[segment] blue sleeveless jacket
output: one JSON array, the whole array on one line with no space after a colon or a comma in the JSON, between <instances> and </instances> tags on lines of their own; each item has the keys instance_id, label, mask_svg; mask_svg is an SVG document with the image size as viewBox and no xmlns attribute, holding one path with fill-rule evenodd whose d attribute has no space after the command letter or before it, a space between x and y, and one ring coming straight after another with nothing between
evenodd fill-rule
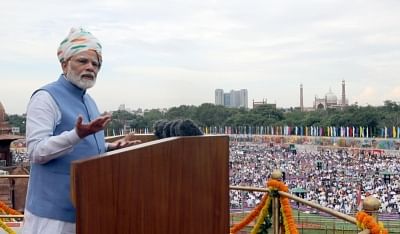
<instances>
[{"instance_id":1,"label":"blue sleeveless jacket","mask_svg":"<svg viewBox=\"0 0 400 234\"><path fill-rule=\"evenodd\" d=\"M95 134L90 135L81 140L78 144L73 147L73 151L43 164L31 163L31 169L28 190L27 202L26 206L29 211L37 216L70 222L75 222L75 209L71 203L70 192L70 167L72 161L104 153L105 147L104 132L100 131ZM75 86L66 80L62 74L58 80L43 87L34 92L44 90L48 92L56 102L61 113L61 120L60 124L56 126L53 135L58 135L65 131L69 131L74 129L77 118L79 114L83 116L83 123L87 123L97 118L100 114L94 101L85 91Z\"/></svg>"}]
</instances>

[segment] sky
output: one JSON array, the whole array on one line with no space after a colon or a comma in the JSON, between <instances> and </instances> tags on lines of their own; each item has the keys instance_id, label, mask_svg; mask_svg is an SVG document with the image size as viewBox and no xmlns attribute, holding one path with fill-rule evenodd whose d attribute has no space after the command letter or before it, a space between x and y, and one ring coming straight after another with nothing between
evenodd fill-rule
<instances>
[{"instance_id":1,"label":"sky","mask_svg":"<svg viewBox=\"0 0 400 234\"><path fill-rule=\"evenodd\" d=\"M115 110L122 104L131 109L144 108L166 108L183 105L200 105L204 103L214 103L214 89L221 88L226 92L247 88L250 108L253 100L260 101L266 99L268 103L276 103L278 107L299 107L299 86L303 83L305 107L311 107L315 96L322 97L331 89L340 100L342 79L346 81L346 92L350 105L356 102L360 105L382 105L384 100L400 101L400 1L396 0L222 0L71 0L67 1L49 0L3 0L0 9L0 100L8 114L24 114L32 92L43 85L57 79L62 71L56 55L58 45L67 35L71 27L83 27L99 39L103 47L103 64L95 86L87 91L96 101L101 112Z\"/></svg>"}]
</instances>

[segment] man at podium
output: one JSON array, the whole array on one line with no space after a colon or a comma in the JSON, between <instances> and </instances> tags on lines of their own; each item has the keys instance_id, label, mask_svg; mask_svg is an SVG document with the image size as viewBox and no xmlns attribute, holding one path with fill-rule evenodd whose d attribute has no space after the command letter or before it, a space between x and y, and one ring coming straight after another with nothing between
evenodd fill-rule
<instances>
[{"instance_id":1,"label":"man at podium","mask_svg":"<svg viewBox=\"0 0 400 234\"><path fill-rule=\"evenodd\" d=\"M26 204L23 230L23 234L65 234L75 233L75 209L72 204L70 196L70 166L72 161L103 153L107 151L128 146L139 142L125 138L115 142L106 144L104 137L104 129L111 119L111 115L100 115L95 102L86 91L95 85L98 73L102 64L102 48L99 41L89 32L81 28L72 28L69 34L60 44L57 53L63 71L57 80L40 88L33 93L27 108L26 134L28 154L31 162L31 169Z\"/></svg>"}]
</instances>

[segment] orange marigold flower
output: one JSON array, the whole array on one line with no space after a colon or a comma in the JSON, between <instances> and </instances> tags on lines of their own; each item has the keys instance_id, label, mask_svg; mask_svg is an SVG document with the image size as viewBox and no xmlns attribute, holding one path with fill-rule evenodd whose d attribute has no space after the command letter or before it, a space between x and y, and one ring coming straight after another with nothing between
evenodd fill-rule
<instances>
[{"instance_id":1,"label":"orange marigold flower","mask_svg":"<svg viewBox=\"0 0 400 234\"><path fill-rule=\"evenodd\" d=\"M379 226L378 225L374 225L376 226L373 226L370 230L372 234L376 233L379 234L380 230Z\"/></svg>"},{"instance_id":2,"label":"orange marigold flower","mask_svg":"<svg viewBox=\"0 0 400 234\"><path fill-rule=\"evenodd\" d=\"M262 199L260 203L258 204L256 208L255 208L240 222L234 225L230 228L230 233L234 234L242 229L246 226L253 220L257 217L262 209L266 204L266 202L268 199L268 194L265 194Z\"/></svg>"}]
</instances>

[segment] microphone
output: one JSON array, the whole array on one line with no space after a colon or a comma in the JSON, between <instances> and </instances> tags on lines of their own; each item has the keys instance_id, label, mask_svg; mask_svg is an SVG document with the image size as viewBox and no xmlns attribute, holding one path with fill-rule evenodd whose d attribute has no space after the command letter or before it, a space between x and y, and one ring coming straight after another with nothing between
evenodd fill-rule
<instances>
[{"instance_id":1,"label":"microphone","mask_svg":"<svg viewBox=\"0 0 400 234\"><path fill-rule=\"evenodd\" d=\"M167 120L162 119L155 122L153 126L154 132L158 139L177 136L194 136L203 135L203 133L197 125L190 119L178 119L169 121Z\"/></svg>"}]
</instances>

